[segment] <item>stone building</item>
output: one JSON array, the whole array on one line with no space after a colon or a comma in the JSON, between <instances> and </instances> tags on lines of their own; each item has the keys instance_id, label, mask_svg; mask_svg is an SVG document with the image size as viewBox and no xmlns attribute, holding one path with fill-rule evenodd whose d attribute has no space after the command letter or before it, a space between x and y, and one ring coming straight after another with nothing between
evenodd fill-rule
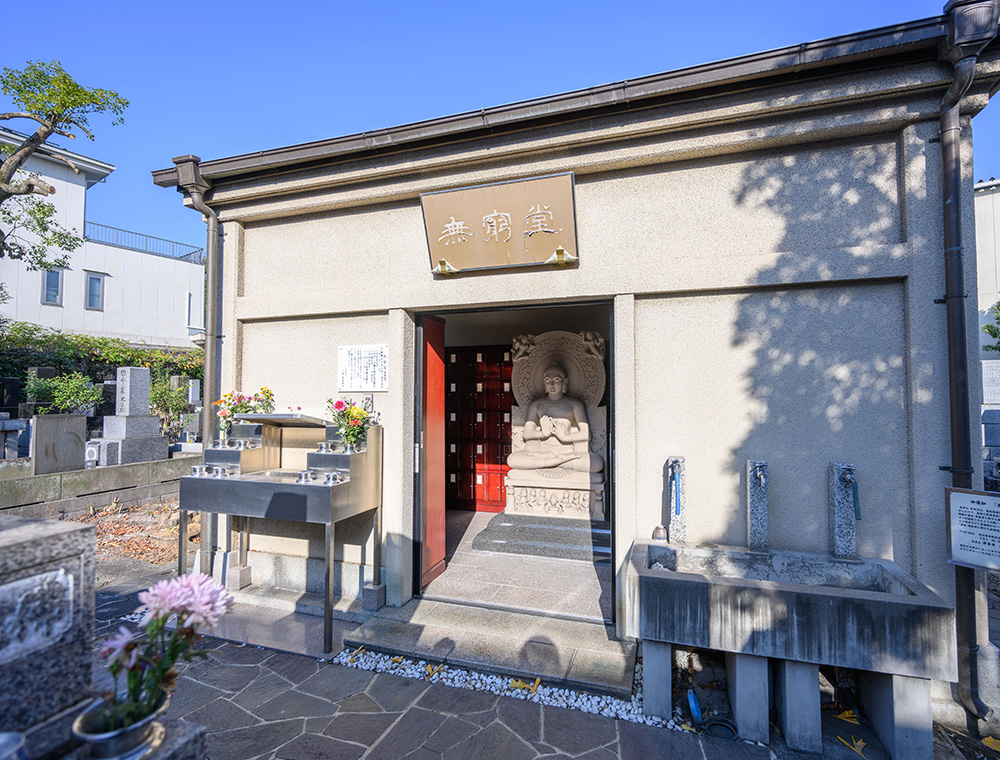
<instances>
[{"instance_id":1,"label":"stone building","mask_svg":"<svg viewBox=\"0 0 1000 760\"><path fill-rule=\"evenodd\" d=\"M283 405L319 416L337 391L340 347L386 345L388 389L371 394L384 426L384 566L388 605L401 606L423 589L436 561L425 552L436 477L444 480L449 503L503 508L504 495L487 492L491 468L505 464L504 435L493 461L475 459L478 492L464 492L448 461L453 445L479 441L444 419L443 451L428 451L427 434L456 403L450 379L436 387L422 381L426 356L467 364L464 377L474 378L478 364L496 363L500 402L482 409L509 413L515 404L503 386L503 367L520 336L595 333L603 337L607 435L603 495L610 531L610 583L590 599L575 598L575 609L613 621L622 637L630 614L625 567L632 544L670 521L676 501L682 498L687 543L748 546L748 461L767 463L767 547L828 556L834 549L829 478L831 462L854 465L862 519L855 524L858 556L889 560L953 603L955 575L948 559L943 489L951 485L948 354L944 294L940 111L954 71L937 56L948 22L940 17L414 124L197 163L223 230L221 389L270 387ZM498 241L490 220L513 182L567 175L570 203L551 226L573 231L540 259L457 259L462 243ZM1000 47L995 42L981 54L962 111L962 223L968 243L974 239L970 122L1000 80ZM307 531L260 523L254 529L261 579L274 578L320 544ZM370 523L360 521L337 548L342 577L358 579ZM458 195L440 225L432 207L442 192L496 185L487 208ZM528 194L512 213L513 237L527 236L531 213L549 200ZM975 304L975 256L967 256L965 286ZM153 172L157 185L178 186L178 168ZM452 242L447 223L464 224L471 237ZM966 324L973 356L978 316L969 309ZM971 373L971 399L980 398L979 373ZM683 493L673 478L682 459ZM429 338L443 321L441 343Z\"/></svg>"}]
</instances>

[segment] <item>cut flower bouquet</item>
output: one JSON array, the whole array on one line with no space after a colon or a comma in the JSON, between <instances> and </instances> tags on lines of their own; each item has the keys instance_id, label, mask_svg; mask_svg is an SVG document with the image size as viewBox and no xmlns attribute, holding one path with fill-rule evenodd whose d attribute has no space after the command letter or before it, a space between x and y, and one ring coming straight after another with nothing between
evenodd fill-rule
<instances>
[{"instance_id":1,"label":"cut flower bouquet","mask_svg":"<svg viewBox=\"0 0 1000 760\"><path fill-rule=\"evenodd\" d=\"M145 639L122 626L119 633L100 649L115 683L115 692L105 693L101 716L106 732L132 725L156 711L173 688L179 675L174 666L178 659L189 660L195 657L204 657L205 653L192 648L200 637L199 627L212 628L233 604L233 597L217 582L209 576L197 573L161 581L138 596L146 612L142 622L145 628ZM176 615L176 626L171 630L167 628L167 621Z\"/></svg>"},{"instance_id":2,"label":"cut flower bouquet","mask_svg":"<svg viewBox=\"0 0 1000 760\"><path fill-rule=\"evenodd\" d=\"M356 445L366 440L368 428L377 422L377 416L362 407L357 406L353 401L335 400L331 398L327 400L327 411L331 416L337 428L343 443L350 445Z\"/></svg>"},{"instance_id":3,"label":"cut flower bouquet","mask_svg":"<svg viewBox=\"0 0 1000 760\"><path fill-rule=\"evenodd\" d=\"M234 415L251 413L258 414L267 414L274 411L274 393L265 385L252 395L239 391L235 391L224 394L222 398L212 404L220 408L216 412L219 430L227 434L231 428Z\"/></svg>"}]
</instances>

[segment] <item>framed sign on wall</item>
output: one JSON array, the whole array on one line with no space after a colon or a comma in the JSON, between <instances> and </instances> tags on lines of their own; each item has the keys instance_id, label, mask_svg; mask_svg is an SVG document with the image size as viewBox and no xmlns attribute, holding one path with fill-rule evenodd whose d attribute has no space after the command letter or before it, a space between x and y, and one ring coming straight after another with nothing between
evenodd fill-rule
<instances>
[{"instance_id":1,"label":"framed sign on wall","mask_svg":"<svg viewBox=\"0 0 1000 760\"><path fill-rule=\"evenodd\" d=\"M338 354L338 392L373 392L388 391L388 345L339 346Z\"/></svg>"}]
</instances>

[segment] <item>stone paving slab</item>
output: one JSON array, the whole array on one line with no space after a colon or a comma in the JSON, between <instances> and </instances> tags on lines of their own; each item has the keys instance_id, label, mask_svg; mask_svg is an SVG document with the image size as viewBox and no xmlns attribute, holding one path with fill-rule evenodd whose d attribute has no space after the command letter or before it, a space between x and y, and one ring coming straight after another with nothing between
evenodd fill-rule
<instances>
[{"instance_id":1,"label":"stone paving slab","mask_svg":"<svg viewBox=\"0 0 1000 760\"><path fill-rule=\"evenodd\" d=\"M294 654L207 637L201 641L207 660L184 664L168 714L169 719L206 726L207 760L292 760L405 758L409 760L551 760L569 758L592 760L772 760L768 748L642 725L487 693L471 691L385 673L379 674L337 665L312 656ZM121 624L134 629L138 626L118 619L138 607L134 594L103 590L98 596L97 627L113 634ZM805 760L808 756L786 750L780 743L774 745L778 760ZM102 664L95 669L95 684L109 684ZM596 648L577 651L600 656L599 635L587 640ZM842 757L835 747L830 757ZM104 637L95 640L95 652Z\"/></svg>"}]
</instances>

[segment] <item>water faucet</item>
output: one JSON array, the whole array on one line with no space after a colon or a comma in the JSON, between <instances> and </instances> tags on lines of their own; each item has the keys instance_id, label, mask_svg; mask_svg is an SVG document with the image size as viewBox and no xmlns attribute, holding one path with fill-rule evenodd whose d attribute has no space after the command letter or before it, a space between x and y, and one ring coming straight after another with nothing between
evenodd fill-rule
<instances>
[{"instance_id":1,"label":"water faucet","mask_svg":"<svg viewBox=\"0 0 1000 760\"><path fill-rule=\"evenodd\" d=\"M670 473L670 480L673 486L674 516L680 516L680 489L679 462L674 460L669 463Z\"/></svg>"},{"instance_id":2,"label":"water faucet","mask_svg":"<svg viewBox=\"0 0 1000 760\"><path fill-rule=\"evenodd\" d=\"M763 463L756 465L755 471L755 475L758 479L762 488L766 487L766 467Z\"/></svg>"},{"instance_id":3,"label":"water faucet","mask_svg":"<svg viewBox=\"0 0 1000 760\"><path fill-rule=\"evenodd\" d=\"M846 469L842 474L841 478L845 484L849 484L852 489L853 502L855 514L855 519L859 521L861 517L858 482L854 474L853 470Z\"/></svg>"}]
</instances>

